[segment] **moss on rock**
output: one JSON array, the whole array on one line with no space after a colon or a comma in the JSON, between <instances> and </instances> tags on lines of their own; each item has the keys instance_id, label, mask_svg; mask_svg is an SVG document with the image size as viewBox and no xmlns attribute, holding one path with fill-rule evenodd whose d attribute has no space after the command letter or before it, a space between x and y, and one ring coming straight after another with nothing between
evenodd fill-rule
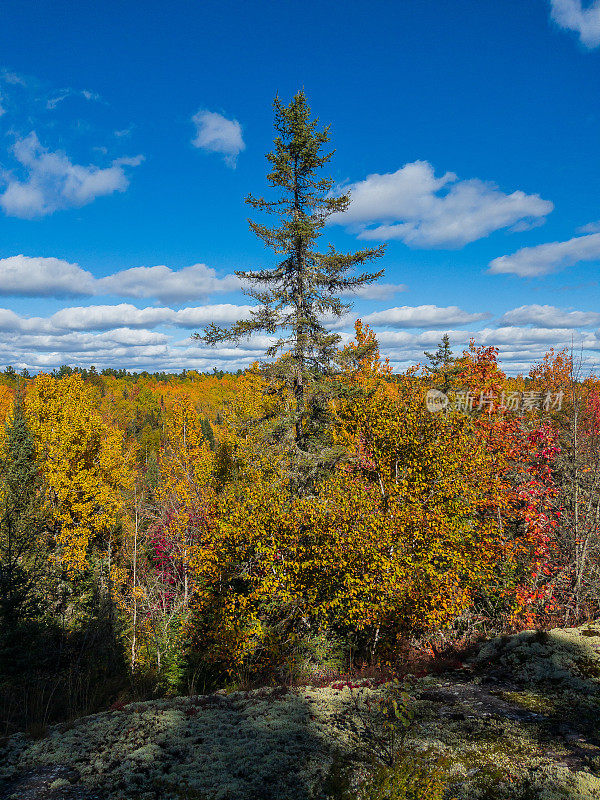
<instances>
[{"instance_id":1,"label":"moss on rock","mask_svg":"<svg viewBox=\"0 0 600 800\"><path fill-rule=\"evenodd\" d=\"M526 685L552 684L578 691L599 690L600 686L597 682L600 676L600 624L587 624L578 628L557 628L550 631L526 631L510 637L505 636L492 639L481 648L472 663L480 669L490 669L501 670Z\"/></svg>"},{"instance_id":2,"label":"moss on rock","mask_svg":"<svg viewBox=\"0 0 600 800\"><path fill-rule=\"evenodd\" d=\"M390 754L390 732L377 711L397 689L395 685L373 686L364 681L360 685L335 684L322 688L270 689L143 702L50 728L46 738L35 740L21 733L7 739L0 755L0 784L41 767L68 766L81 776L78 784L83 791L110 800L176 800L182 798L201 800L316 800L335 796L327 793L332 766L350 765L353 800L360 797L360 781L368 772L369 763L384 763ZM600 626L588 625L575 629L558 629L544 633L531 631L486 642L472 662L478 674L452 673L412 681L414 721L403 740L403 759L445 764L450 795L458 800L600 800L600 742L597 736L597 720L600 709Z\"/></svg>"}]
</instances>

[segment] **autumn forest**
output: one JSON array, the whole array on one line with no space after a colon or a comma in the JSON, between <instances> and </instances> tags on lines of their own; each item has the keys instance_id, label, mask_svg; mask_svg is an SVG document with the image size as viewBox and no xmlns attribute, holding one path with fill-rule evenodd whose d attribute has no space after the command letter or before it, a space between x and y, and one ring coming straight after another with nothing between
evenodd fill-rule
<instances>
[{"instance_id":1,"label":"autumn forest","mask_svg":"<svg viewBox=\"0 0 600 800\"><path fill-rule=\"evenodd\" d=\"M447 335L419 366L395 373L380 352L375 332L357 320L353 341L344 345L329 324L351 307L340 299L379 279L385 259L383 246L346 254L318 246L328 216L345 210L349 196L332 196L333 181L321 175L329 160L329 131L313 119L302 91L287 105L275 99L275 147L269 155L269 198L246 198L257 218L250 228L277 257L273 268L239 274L256 304L254 314L226 330L212 325L196 335L209 345L262 333L268 338L265 359L238 373L184 371L176 375L64 367L32 377L7 369L0 377L0 715L5 733L43 731L45 726L141 699L209 693L220 687L324 685L342 676L401 674L415 653L444 653L497 633L578 625L599 615L600 587L600 379L584 373L576 352L551 350L523 376L506 376L493 346L472 345L456 353Z\"/></svg>"},{"instance_id":2,"label":"autumn forest","mask_svg":"<svg viewBox=\"0 0 600 800\"><path fill-rule=\"evenodd\" d=\"M379 357L373 333L358 324L355 340L343 354L348 366L328 380L333 395L322 445L331 462L299 467L285 435L294 398L286 384L264 376L258 366L240 375L122 375L62 371L28 380L5 373L2 379L2 448L1 593L3 717L10 729L115 702L123 692L180 692L229 682L285 681L346 672L350 665L377 662L393 665L402 642L412 638L442 642L484 631L577 622L597 614L598 558L600 383L595 379L577 380L569 353L551 353L524 378L507 378L499 368L494 349L474 346L459 357L438 358L422 369L394 375ZM429 387L472 393L472 410L428 411L425 398ZM561 408L545 410L539 400L548 392L563 393ZM479 399L502 396L522 399L514 410ZM310 474L310 486L297 490L298 473ZM539 401L523 411L528 396Z\"/></svg>"}]
</instances>

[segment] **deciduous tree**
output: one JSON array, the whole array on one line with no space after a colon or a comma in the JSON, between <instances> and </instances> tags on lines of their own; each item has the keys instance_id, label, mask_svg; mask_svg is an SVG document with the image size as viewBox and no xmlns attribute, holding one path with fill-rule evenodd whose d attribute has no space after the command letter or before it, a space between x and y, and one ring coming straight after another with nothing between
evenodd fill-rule
<instances>
[{"instance_id":1,"label":"deciduous tree","mask_svg":"<svg viewBox=\"0 0 600 800\"><path fill-rule=\"evenodd\" d=\"M121 492L131 484L131 448L126 445L123 434L102 418L97 409L98 404L95 390L76 373L58 380L41 373L32 384L26 398L26 415L35 443L46 487L46 510L53 524L54 558L72 575L86 566L89 549L94 544L110 558L111 534L117 525L121 508Z\"/></svg>"}]
</instances>

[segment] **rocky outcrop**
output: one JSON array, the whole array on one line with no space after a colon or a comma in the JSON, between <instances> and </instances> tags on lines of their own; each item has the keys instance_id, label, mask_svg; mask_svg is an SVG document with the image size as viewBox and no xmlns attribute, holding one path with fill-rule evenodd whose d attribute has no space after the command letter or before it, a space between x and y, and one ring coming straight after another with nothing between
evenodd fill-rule
<instances>
[{"instance_id":1,"label":"rocky outcrop","mask_svg":"<svg viewBox=\"0 0 600 800\"><path fill-rule=\"evenodd\" d=\"M50 728L45 737L33 740L20 733L6 740L0 750L0 798L18 800L174 800L180 798L236 800L325 798L332 764L350 766L359 778L369 761L388 758L389 730L380 711L400 689L394 684L375 685L365 682L335 683L323 688L266 689L143 702ZM420 753L443 764L448 776L448 797L466 800L600 800L600 625L537 633L533 631L489 640L462 669L409 681L410 707L414 717L402 745L405 752Z\"/></svg>"}]
</instances>

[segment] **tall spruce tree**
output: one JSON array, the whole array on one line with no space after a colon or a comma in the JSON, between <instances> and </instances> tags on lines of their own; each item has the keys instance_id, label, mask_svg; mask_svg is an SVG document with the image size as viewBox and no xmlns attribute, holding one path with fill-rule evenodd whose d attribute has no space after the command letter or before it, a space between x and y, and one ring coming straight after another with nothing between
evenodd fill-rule
<instances>
[{"instance_id":1,"label":"tall spruce tree","mask_svg":"<svg viewBox=\"0 0 600 800\"><path fill-rule=\"evenodd\" d=\"M332 384L328 379L337 369L339 336L328 329L326 322L340 317L352 307L340 297L378 279L384 273L359 271L363 266L383 255L384 246L347 253L339 252L330 244L325 252L319 252L317 242L329 217L344 212L350 203L349 193L333 197L334 179L319 176L321 170L332 158L334 151L324 152L323 147L330 141L329 126L319 131L317 118L313 119L304 91L299 91L286 107L277 96L274 102L276 136L273 151L266 156L272 168L266 179L277 194L273 201L248 195L246 201L252 208L277 217L273 227L249 219L250 228L274 253L284 257L275 267L236 273L248 287L245 291L259 303L248 319L239 321L227 330L212 324L195 337L211 345L230 340L237 341L261 331L277 337L265 355L272 357L281 352L286 353L274 367L264 364L265 375L275 374L288 385L294 396L294 408L288 419L290 438L299 474L298 486L314 477L320 462L332 457L332 452L327 443L327 406Z\"/></svg>"}]
</instances>

